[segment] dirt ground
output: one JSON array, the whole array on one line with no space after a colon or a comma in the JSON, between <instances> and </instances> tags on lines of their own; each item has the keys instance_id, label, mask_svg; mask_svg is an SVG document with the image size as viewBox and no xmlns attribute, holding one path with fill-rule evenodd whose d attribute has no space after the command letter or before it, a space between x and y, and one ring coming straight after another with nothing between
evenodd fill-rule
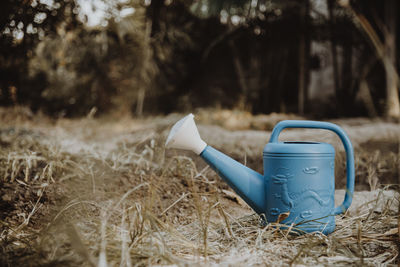
<instances>
[{"instance_id":1,"label":"dirt ground","mask_svg":"<svg viewBox=\"0 0 400 267\"><path fill-rule=\"evenodd\" d=\"M22 108L4 110L0 111L0 169L3 178L0 182L0 246L0 266L66 266L206 265L328 265L335 264L370 265L399 263L398 205L399 197L397 193L400 176L400 124L362 118L334 120L348 133L355 149L356 175L356 194L352 208L347 214L337 217L337 230L329 236L317 233L297 236L275 227L263 226L252 210L198 157L189 151L165 150L164 143L170 127L185 114L135 119L128 117L113 117L73 119L51 119L42 115L34 115ZM276 114L257 116L235 111L201 111L195 113L201 136L209 144L257 171L262 172L262 151L276 122L283 119L300 119L295 115ZM336 189L345 188L345 156L339 138L325 130L284 130L280 140L322 141L332 143L336 149ZM342 200L344 191L337 190L336 202Z\"/></svg>"}]
</instances>

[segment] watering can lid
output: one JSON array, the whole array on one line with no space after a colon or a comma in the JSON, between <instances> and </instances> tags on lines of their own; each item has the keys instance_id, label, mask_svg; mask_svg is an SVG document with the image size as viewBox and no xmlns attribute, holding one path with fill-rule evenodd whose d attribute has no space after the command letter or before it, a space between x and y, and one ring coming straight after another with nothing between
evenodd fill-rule
<instances>
[{"instance_id":1,"label":"watering can lid","mask_svg":"<svg viewBox=\"0 0 400 267\"><path fill-rule=\"evenodd\" d=\"M268 143L264 148L263 153L266 154L333 154L334 156L335 150L333 146L327 143L313 142L294 142L288 141L290 142L278 142Z\"/></svg>"}]
</instances>

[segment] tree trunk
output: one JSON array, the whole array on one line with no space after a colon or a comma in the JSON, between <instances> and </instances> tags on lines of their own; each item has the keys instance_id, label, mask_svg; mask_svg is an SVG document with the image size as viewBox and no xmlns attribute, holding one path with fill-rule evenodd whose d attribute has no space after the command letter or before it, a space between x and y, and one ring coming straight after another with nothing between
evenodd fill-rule
<instances>
[{"instance_id":1,"label":"tree trunk","mask_svg":"<svg viewBox=\"0 0 400 267\"><path fill-rule=\"evenodd\" d=\"M137 93L136 114L139 117L143 115L143 111L146 92L148 88L151 84L150 63L152 55L151 53L152 51L150 47L151 42L152 26L152 21L148 20L147 19L145 27L145 42L148 46L143 49L144 57L140 72L140 81L139 83L140 87Z\"/></svg>"},{"instance_id":2,"label":"tree trunk","mask_svg":"<svg viewBox=\"0 0 400 267\"><path fill-rule=\"evenodd\" d=\"M304 113L304 105L305 99L304 101L305 89L305 60L306 62L305 55L305 40L304 33L301 33L299 49L299 76L298 81L299 85L298 96L298 113L301 115L305 114Z\"/></svg>"},{"instance_id":3,"label":"tree trunk","mask_svg":"<svg viewBox=\"0 0 400 267\"><path fill-rule=\"evenodd\" d=\"M234 66L238 80L241 91L238 104L239 109L245 109L247 102L248 87L246 81L245 72L239 57L239 52L238 52L236 47L232 40L229 40L228 43L232 51L233 59Z\"/></svg>"},{"instance_id":4,"label":"tree trunk","mask_svg":"<svg viewBox=\"0 0 400 267\"><path fill-rule=\"evenodd\" d=\"M373 118L377 116L377 111L376 111L372 96L367 82L364 78L360 83L360 93L361 99L365 106L367 110L368 116Z\"/></svg>"},{"instance_id":5,"label":"tree trunk","mask_svg":"<svg viewBox=\"0 0 400 267\"><path fill-rule=\"evenodd\" d=\"M397 0L388 0L384 2L385 8L385 19L386 29L384 37L385 37L385 54L386 60L394 67L390 68L386 68L386 117L400 118L400 108L398 88L398 76L396 72L396 26L397 4Z\"/></svg>"},{"instance_id":6,"label":"tree trunk","mask_svg":"<svg viewBox=\"0 0 400 267\"><path fill-rule=\"evenodd\" d=\"M163 6L164 1L158 0L152 0L150 6L147 7L146 11L146 15L148 19L152 22L151 27L151 32L150 36L153 37L160 31L160 19L161 9Z\"/></svg>"},{"instance_id":7,"label":"tree trunk","mask_svg":"<svg viewBox=\"0 0 400 267\"><path fill-rule=\"evenodd\" d=\"M331 47L332 59L333 69L333 73L335 93L337 104L339 104L340 94L340 87L339 70L338 65L337 48L337 44L335 34L334 32L335 18L333 11L334 0L327 0L328 9L329 13L329 19L330 19L329 23L330 29Z\"/></svg>"},{"instance_id":8,"label":"tree trunk","mask_svg":"<svg viewBox=\"0 0 400 267\"><path fill-rule=\"evenodd\" d=\"M309 0L307 0L305 3L301 4L300 16L301 30L300 34L299 55L299 73L298 84L299 88L298 93L298 111L300 115L304 114L308 94L307 90L308 80L308 56L310 43L307 37L307 18L309 10Z\"/></svg>"},{"instance_id":9,"label":"tree trunk","mask_svg":"<svg viewBox=\"0 0 400 267\"><path fill-rule=\"evenodd\" d=\"M138 92L137 99L136 111L136 115L140 117L141 116L143 115L143 111L145 96L145 89L142 87L141 87Z\"/></svg>"},{"instance_id":10,"label":"tree trunk","mask_svg":"<svg viewBox=\"0 0 400 267\"><path fill-rule=\"evenodd\" d=\"M354 90L353 81L352 65L353 63L353 47L351 35L348 36L346 41L343 42L342 51L341 71L340 80L340 87L336 89L338 89L338 97L339 109L340 115L347 114L353 115L350 113L352 112L356 94L356 90Z\"/></svg>"},{"instance_id":11,"label":"tree trunk","mask_svg":"<svg viewBox=\"0 0 400 267\"><path fill-rule=\"evenodd\" d=\"M285 100L283 96L284 94L284 87L285 75L287 75L286 71L288 63L288 57L289 51L288 53L287 49L283 49L282 52L282 62L278 78L278 85L277 89L278 93L277 96L278 96L276 101L279 105L278 110L282 113L286 113L287 110Z\"/></svg>"}]
</instances>

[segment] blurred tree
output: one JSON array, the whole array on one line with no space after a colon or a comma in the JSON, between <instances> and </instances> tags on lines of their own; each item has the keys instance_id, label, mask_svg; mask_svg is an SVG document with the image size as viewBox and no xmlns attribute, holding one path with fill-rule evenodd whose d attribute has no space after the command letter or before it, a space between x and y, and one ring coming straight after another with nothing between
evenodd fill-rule
<instances>
[{"instance_id":1,"label":"blurred tree","mask_svg":"<svg viewBox=\"0 0 400 267\"><path fill-rule=\"evenodd\" d=\"M143 112L146 94L150 94L155 90L153 81L158 71L157 65L155 63L151 40L151 35L152 25L147 16L147 7L138 1L125 1L123 5L127 8L133 8L135 12L119 21L114 19L110 20L111 23L107 30L110 32L115 32L119 37L119 47L112 48L120 55L114 59L113 63L114 69L118 69L113 78L113 83L117 90L117 94L114 102L122 112L133 111L136 115L141 116Z\"/></svg>"},{"instance_id":2,"label":"blurred tree","mask_svg":"<svg viewBox=\"0 0 400 267\"><path fill-rule=\"evenodd\" d=\"M109 46L113 46L112 39L108 39L107 32L95 31L89 32L78 28L77 30L65 32L56 36L48 36L38 45L35 51L34 56L30 62L30 73L31 77L44 76L47 83L45 88L41 94L41 108L52 113L63 112L67 115L79 115L86 114L92 107L96 107L101 111L110 105L110 96L114 91L109 78L110 66L109 62L112 56L109 52Z\"/></svg>"},{"instance_id":3,"label":"blurred tree","mask_svg":"<svg viewBox=\"0 0 400 267\"><path fill-rule=\"evenodd\" d=\"M398 74L396 70L396 28L398 21L399 10L400 6L398 5L397 0L386 0L384 3L385 7L384 18L386 27L384 29L384 33L385 61L387 61L386 65L386 116L396 118L400 118L399 87L399 78Z\"/></svg>"},{"instance_id":4,"label":"blurred tree","mask_svg":"<svg viewBox=\"0 0 400 267\"><path fill-rule=\"evenodd\" d=\"M202 20L190 13L189 8L191 1L185 1L178 0L174 1L153 1L148 5L146 14L148 22L152 24L150 37L153 58L158 70L158 74L153 81L153 89L148 100L151 105L160 111L168 112L179 109L192 108L198 99L188 100L188 96L194 87L198 79L202 79L201 66L201 62L202 48L213 35L208 22ZM216 26L215 21L213 21L213 26Z\"/></svg>"},{"instance_id":5,"label":"blurred tree","mask_svg":"<svg viewBox=\"0 0 400 267\"><path fill-rule=\"evenodd\" d=\"M383 2L369 1L354 1L351 6L349 1L341 1L342 6L351 11L354 17L354 21L359 25L368 38L369 42L372 46L377 57L380 60L385 72L386 84L386 88L385 93L386 97L385 104L385 116L393 118L400 118L399 81L399 77L396 59L396 46L397 25L399 22L397 18L398 10L397 5L397 1L388 0Z\"/></svg>"},{"instance_id":6,"label":"blurred tree","mask_svg":"<svg viewBox=\"0 0 400 267\"><path fill-rule=\"evenodd\" d=\"M310 56L310 34L313 25L311 21L309 2L293 0L284 2L261 0L257 1L233 0L213 1L203 0L194 2L191 9L198 16L204 18L215 16L219 18L221 22L229 26L229 31L221 38L217 39L220 44L227 42L232 53L232 59L240 94L237 106L242 107L246 106L249 110L258 112L285 111L296 111L303 114L308 97L309 69L308 64ZM259 81L263 80L269 85L259 86L251 82L255 75L260 75ZM257 65L266 68L271 67L268 72L257 70L250 71L250 67ZM257 51L252 47L252 43L259 43L266 46L258 47ZM290 69L294 69L298 75L294 76L290 73ZM297 85L288 85L289 81L285 76L290 76L290 82ZM244 47L254 50L243 51ZM251 44L245 46L242 42L247 42ZM289 59L291 64L286 63ZM215 48L215 42L212 47Z\"/></svg>"},{"instance_id":7,"label":"blurred tree","mask_svg":"<svg viewBox=\"0 0 400 267\"><path fill-rule=\"evenodd\" d=\"M28 67L28 62L37 43L44 39L47 35L56 33L60 26L67 29L74 28L80 24L76 17L78 10L74 0L67 0L41 1L39 0L27 1L5 0L1 2L0 17L0 49L2 52L0 56L0 104L5 105L20 103L30 103L36 100L47 83L31 82L30 84L27 78ZM33 86L38 86L38 88L33 88Z\"/></svg>"},{"instance_id":8,"label":"blurred tree","mask_svg":"<svg viewBox=\"0 0 400 267\"><path fill-rule=\"evenodd\" d=\"M152 60L151 50L145 15L145 8L133 1L129 3L125 1L123 7L116 5L111 7L107 12L114 13L116 9L124 9L131 8L135 11L126 16L110 15L105 26L99 26L91 29L83 27L75 29L60 31L57 36L50 36L46 38L38 45L30 65L30 73L33 78L43 74L48 79L46 88L42 93L42 98L48 111L54 112L63 110L69 115L81 115L86 114L94 107L100 112L108 111L115 109L121 113L129 113L136 103L136 112L139 116L142 112L145 91L149 86L156 70Z\"/></svg>"},{"instance_id":9,"label":"blurred tree","mask_svg":"<svg viewBox=\"0 0 400 267\"><path fill-rule=\"evenodd\" d=\"M340 117L350 113L355 104L358 89L353 81L355 77L352 72L353 70L353 49L359 45L359 36L349 16L341 6L334 0L327 0L329 16L330 41L333 65L333 78L335 93L335 97L337 108L337 113Z\"/></svg>"}]
</instances>

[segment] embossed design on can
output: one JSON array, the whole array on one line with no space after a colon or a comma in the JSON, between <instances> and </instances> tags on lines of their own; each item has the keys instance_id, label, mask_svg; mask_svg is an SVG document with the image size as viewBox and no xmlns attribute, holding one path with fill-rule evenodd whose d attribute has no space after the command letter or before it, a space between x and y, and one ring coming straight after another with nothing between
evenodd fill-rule
<instances>
[{"instance_id":1,"label":"embossed design on can","mask_svg":"<svg viewBox=\"0 0 400 267\"><path fill-rule=\"evenodd\" d=\"M291 174L289 169L281 167L282 168L278 168L275 172L276 174L272 176L274 184L280 184L287 183L287 179L288 179L294 176Z\"/></svg>"},{"instance_id":2,"label":"embossed design on can","mask_svg":"<svg viewBox=\"0 0 400 267\"><path fill-rule=\"evenodd\" d=\"M276 216L280 214L280 210L277 208L272 208L270 209L270 213L272 216Z\"/></svg>"},{"instance_id":3,"label":"embossed design on can","mask_svg":"<svg viewBox=\"0 0 400 267\"><path fill-rule=\"evenodd\" d=\"M300 217L304 219L312 217L312 213L314 213L310 210L306 210L306 211L301 212Z\"/></svg>"},{"instance_id":4,"label":"embossed design on can","mask_svg":"<svg viewBox=\"0 0 400 267\"><path fill-rule=\"evenodd\" d=\"M290 191L288 187L288 183L293 176L288 168L281 168L276 169L276 174L271 177L274 184L280 185L280 192L274 193L274 198L280 198L283 204L291 210L297 206L305 200L309 198L314 199L321 207L328 206L331 202L330 198L326 199L322 198L318 191L317 191L312 188L304 188L299 191ZM309 167L303 169L304 173L306 169L306 171L312 174L318 173L319 169L318 167Z\"/></svg>"},{"instance_id":5,"label":"embossed design on can","mask_svg":"<svg viewBox=\"0 0 400 267\"><path fill-rule=\"evenodd\" d=\"M307 167L302 170L305 174L312 174L310 175L317 174L319 171L319 167L314 166L312 167Z\"/></svg>"},{"instance_id":6,"label":"embossed design on can","mask_svg":"<svg viewBox=\"0 0 400 267\"><path fill-rule=\"evenodd\" d=\"M283 167L276 169L275 174L276 172L276 174L272 176L273 183L279 185L281 185L281 199L283 203L291 209L294 205L288 193L289 193L288 186L287 187L288 179L292 177L294 177L293 176L288 168L281 168Z\"/></svg>"}]
</instances>

